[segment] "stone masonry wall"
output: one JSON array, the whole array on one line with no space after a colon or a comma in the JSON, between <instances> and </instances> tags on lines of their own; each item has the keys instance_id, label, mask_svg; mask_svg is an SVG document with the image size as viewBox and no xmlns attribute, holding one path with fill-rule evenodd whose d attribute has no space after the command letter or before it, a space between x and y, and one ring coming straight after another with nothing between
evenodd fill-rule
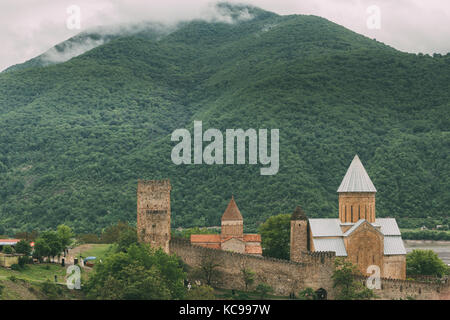
<instances>
[{"instance_id":1,"label":"stone masonry wall","mask_svg":"<svg viewBox=\"0 0 450 320\"><path fill-rule=\"evenodd\" d=\"M170 192L171 188L169 180L138 180L137 197L137 234L140 242L148 243L153 247L162 247L165 252L169 253L169 244L171 228L170 203Z\"/></svg>"},{"instance_id":2,"label":"stone masonry wall","mask_svg":"<svg viewBox=\"0 0 450 320\"><path fill-rule=\"evenodd\" d=\"M217 269L220 274L211 285L222 288L244 290L245 286L242 276L241 268L249 268L257 274L252 289L261 282L265 282L273 288L276 295L288 296L291 292L296 294L309 286L315 290L322 288L327 291L328 299L333 299L335 294L331 277L334 269L335 252L302 252L300 258L301 262L296 262L249 255L190 245L188 240L172 239L170 243L170 253L180 256L185 263L194 269L200 266L202 260L206 257L211 259L216 263L220 265ZM444 283L433 283L382 278L381 283L381 289L373 290L379 299L391 300L406 299L410 298L418 300L450 300L450 284L448 280ZM366 278L359 279L365 282Z\"/></svg>"},{"instance_id":3,"label":"stone masonry wall","mask_svg":"<svg viewBox=\"0 0 450 320\"><path fill-rule=\"evenodd\" d=\"M331 277L334 267L335 253L302 253L301 262L274 259L207 248L192 245L187 241L173 238L170 242L170 252L176 254L181 257L183 261L194 269L200 266L202 260L207 256L220 266L217 269L221 275L211 285L227 289L233 289L244 290L245 286L242 275L242 269L246 268L250 269L256 273L254 288L261 282L267 283L274 289L274 293L278 295L288 296L291 292L296 294L307 287L311 287L315 290L322 288L326 290L329 298L333 297L332 281Z\"/></svg>"},{"instance_id":4,"label":"stone masonry wall","mask_svg":"<svg viewBox=\"0 0 450 320\"><path fill-rule=\"evenodd\" d=\"M379 299L386 300L404 300L408 299L423 300L450 300L450 284L447 279L445 282L438 283L415 281L381 278L381 289L374 289L374 293L378 296ZM366 278L362 278L361 281L366 281Z\"/></svg>"},{"instance_id":5,"label":"stone masonry wall","mask_svg":"<svg viewBox=\"0 0 450 320\"><path fill-rule=\"evenodd\" d=\"M307 246L308 242L308 235L307 220L290 220L291 227L290 238L290 260L300 262L302 257L301 253L310 250Z\"/></svg>"}]
</instances>

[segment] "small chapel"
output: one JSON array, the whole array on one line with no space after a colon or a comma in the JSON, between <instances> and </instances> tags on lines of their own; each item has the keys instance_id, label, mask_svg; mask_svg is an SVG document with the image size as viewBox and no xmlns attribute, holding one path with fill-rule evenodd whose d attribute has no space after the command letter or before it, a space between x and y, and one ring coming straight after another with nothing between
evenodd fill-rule
<instances>
[{"instance_id":1,"label":"small chapel","mask_svg":"<svg viewBox=\"0 0 450 320\"><path fill-rule=\"evenodd\" d=\"M239 209L234 199L233 195L221 219L221 234L201 234L191 235L191 244L205 247L254 255L262 255L261 238L260 234L244 234L243 229L243 218Z\"/></svg>"}]
</instances>

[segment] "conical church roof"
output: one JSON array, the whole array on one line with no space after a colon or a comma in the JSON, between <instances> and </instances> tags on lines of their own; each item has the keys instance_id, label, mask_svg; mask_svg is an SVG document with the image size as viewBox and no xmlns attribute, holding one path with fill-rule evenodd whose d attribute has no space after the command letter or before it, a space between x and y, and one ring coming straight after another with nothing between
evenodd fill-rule
<instances>
[{"instance_id":1,"label":"conical church roof","mask_svg":"<svg viewBox=\"0 0 450 320\"><path fill-rule=\"evenodd\" d=\"M243 220L243 218L238 208L234 199L234 197L233 195L223 215L221 220L223 221L226 220Z\"/></svg>"},{"instance_id":2,"label":"conical church roof","mask_svg":"<svg viewBox=\"0 0 450 320\"><path fill-rule=\"evenodd\" d=\"M360 160L356 154L348 169L337 191L338 192L376 192L376 189L371 180Z\"/></svg>"},{"instance_id":3,"label":"conical church roof","mask_svg":"<svg viewBox=\"0 0 450 320\"><path fill-rule=\"evenodd\" d=\"M302 208L299 206L297 206L291 216L291 220L307 220L306 215Z\"/></svg>"}]
</instances>

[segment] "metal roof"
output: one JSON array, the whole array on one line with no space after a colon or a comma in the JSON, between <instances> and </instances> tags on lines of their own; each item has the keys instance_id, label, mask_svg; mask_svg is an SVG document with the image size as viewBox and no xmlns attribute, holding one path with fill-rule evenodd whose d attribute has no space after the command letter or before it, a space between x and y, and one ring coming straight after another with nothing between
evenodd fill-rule
<instances>
[{"instance_id":1,"label":"metal roof","mask_svg":"<svg viewBox=\"0 0 450 320\"><path fill-rule=\"evenodd\" d=\"M395 219L393 218L376 218L375 223L381 226L381 230L380 231L386 236L400 236L401 234Z\"/></svg>"},{"instance_id":2,"label":"metal roof","mask_svg":"<svg viewBox=\"0 0 450 320\"><path fill-rule=\"evenodd\" d=\"M364 218L355 223L348 231L342 234L340 219L308 219L313 237L313 242L315 251L335 251L337 256L347 256L347 254L343 237L350 234L366 221ZM399 228L394 218L377 218L375 222L371 224L374 226L380 225L380 232L384 234L384 255L404 255L406 252Z\"/></svg>"},{"instance_id":3,"label":"metal roof","mask_svg":"<svg viewBox=\"0 0 450 320\"><path fill-rule=\"evenodd\" d=\"M336 253L336 256L347 256L347 253L345 247L344 240L341 238L313 238L314 250L317 251L332 251Z\"/></svg>"},{"instance_id":4,"label":"metal roof","mask_svg":"<svg viewBox=\"0 0 450 320\"><path fill-rule=\"evenodd\" d=\"M349 235L355 230L365 221L368 221L364 219L359 219L361 220L357 220L359 221L357 222L349 229L344 233L344 236L348 236Z\"/></svg>"},{"instance_id":5,"label":"metal roof","mask_svg":"<svg viewBox=\"0 0 450 320\"><path fill-rule=\"evenodd\" d=\"M328 237L343 236L342 229L341 231L340 223L339 219L308 219L309 221L311 232L313 237Z\"/></svg>"},{"instance_id":6,"label":"metal roof","mask_svg":"<svg viewBox=\"0 0 450 320\"><path fill-rule=\"evenodd\" d=\"M341 229L341 225L349 225L349 223L341 223L339 219L325 218L321 218L319 219L308 219L313 237L330 237L343 236L348 235L356 229L366 220L361 218L359 221L352 225L352 227L344 234ZM380 226L380 231L383 235L388 236L401 236L401 233L396 222L395 218L376 218L375 223L372 223L373 226Z\"/></svg>"},{"instance_id":7,"label":"metal roof","mask_svg":"<svg viewBox=\"0 0 450 320\"><path fill-rule=\"evenodd\" d=\"M387 255L404 255L406 254L406 250L402 239L401 236L385 236L384 239L384 254Z\"/></svg>"},{"instance_id":8,"label":"metal roof","mask_svg":"<svg viewBox=\"0 0 450 320\"><path fill-rule=\"evenodd\" d=\"M348 169L337 191L338 192L376 192L376 189L371 180L360 160L356 154Z\"/></svg>"}]
</instances>

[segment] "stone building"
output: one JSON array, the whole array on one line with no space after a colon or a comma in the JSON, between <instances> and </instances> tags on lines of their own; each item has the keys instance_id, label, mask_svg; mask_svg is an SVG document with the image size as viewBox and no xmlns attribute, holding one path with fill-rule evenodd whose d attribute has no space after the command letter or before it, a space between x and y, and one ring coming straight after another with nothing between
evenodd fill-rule
<instances>
[{"instance_id":1,"label":"stone building","mask_svg":"<svg viewBox=\"0 0 450 320\"><path fill-rule=\"evenodd\" d=\"M406 252L396 220L392 218L376 218L375 209L375 197L376 189L357 155L356 154L337 191L339 195L339 219L308 219L302 209L298 206L291 217L291 261L298 261L302 251L325 252L333 251L337 257L345 257L358 266L363 275L373 274L373 270L367 273L368 266L375 266L380 267L380 276L385 278L400 279L406 279Z\"/></svg>"},{"instance_id":2,"label":"stone building","mask_svg":"<svg viewBox=\"0 0 450 320\"><path fill-rule=\"evenodd\" d=\"M243 234L243 218L238 208L233 195L221 219L221 234L205 234L191 235L191 244L210 248L255 255L262 255L261 238L260 234Z\"/></svg>"},{"instance_id":3,"label":"stone building","mask_svg":"<svg viewBox=\"0 0 450 320\"><path fill-rule=\"evenodd\" d=\"M171 189L170 180L151 180L147 181L143 180L139 180L137 190L137 230L138 240L141 242L148 243L153 247L160 247L167 253L169 253L169 244L171 232L170 192Z\"/></svg>"}]
</instances>

